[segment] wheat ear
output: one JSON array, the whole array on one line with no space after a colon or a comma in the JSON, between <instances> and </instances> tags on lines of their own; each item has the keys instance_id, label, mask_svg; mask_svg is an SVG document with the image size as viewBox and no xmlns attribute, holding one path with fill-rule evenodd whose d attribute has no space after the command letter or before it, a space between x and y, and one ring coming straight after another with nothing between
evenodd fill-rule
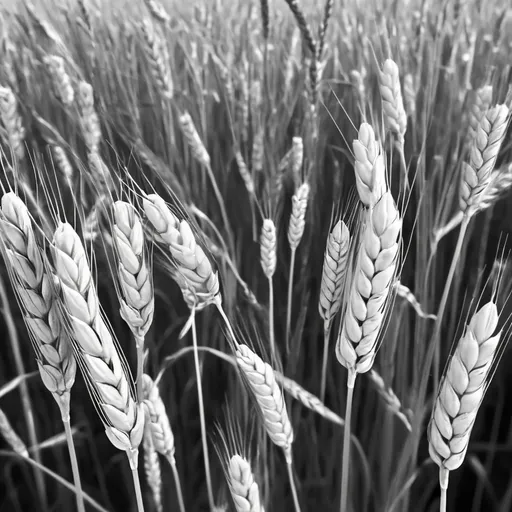
<instances>
[{"instance_id":1,"label":"wheat ear","mask_svg":"<svg viewBox=\"0 0 512 512\"><path fill-rule=\"evenodd\" d=\"M409 116L414 117L416 113L416 100L417 92L413 76L410 72L404 76L404 83L403 92L404 100L406 111Z\"/></svg>"},{"instance_id":2,"label":"wheat ear","mask_svg":"<svg viewBox=\"0 0 512 512\"><path fill-rule=\"evenodd\" d=\"M77 506L79 511L85 511L78 465L70 425L70 392L75 380L76 370L76 362L67 335L61 323L61 317L54 293L53 275L47 271L33 230L32 223L27 207L15 193L9 192L2 196L1 205L0 230L2 237L2 245L6 255L5 262L20 304L36 356L38 366L41 378L45 386L52 394L59 407L65 431L75 485L77 489Z\"/></svg>"},{"instance_id":3,"label":"wheat ear","mask_svg":"<svg viewBox=\"0 0 512 512\"><path fill-rule=\"evenodd\" d=\"M260 127L256 132L253 137L252 153L251 158L252 166L252 170L257 173L261 173L264 168L264 156L265 152L264 141L264 129Z\"/></svg>"},{"instance_id":4,"label":"wheat ear","mask_svg":"<svg viewBox=\"0 0 512 512\"><path fill-rule=\"evenodd\" d=\"M269 336L272 357L275 353L274 316L274 307L273 276L276 270L277 258L277 236L275 224L271 219L264 219L261 231L260 240L260 260L263 271L268 280L269 288Z\"/></svg>"},{"instance_id":5,"label":"wheat ear","mask_svg":"<svg viewBox=\"0 0 512 512\"><path fill-rule=\"evenodd\" d=\"M292 170L292 174L295 185L298 188L301 181L301 173L303 164L304 156L304 152L303 139L297 136L292 138L292 144L290 156L290 161Z\"/></svg>"},{"instance_id":6,"label":"wheat ear","mask_svg":"<svg viewBox=\"0 0 512 512\"><path fill-rule=\"evenodd\" d=\"M362 123L358 133L358 137L353 143L353 150L355 157L355 162L354 166L357 190L361 201L367 207L373 206L381 197L386 190L386 181L384 156L380 145L375 138L375 134L371 126L367 123Z\"/></svg>"},{"instance_id":7,"label":"wheat ear","mask_svg":"<svg viewBox=\"0 0 512 512\"><path fill-rule=\"evenodd\" d=\"M244 458L237 454L230 458L227 472L228 476L228 484L237 512L264 512L260 502L259 487L254 478L249 462Z\"/></svg>"},{"instance_id":8,"label":"wheat ear","mask_svg":"<svg viewBox=\"0 0 512 512\"><path fill-rule=\"evenodd\" d=\"M43 61L46 66L51 79L57 97L61 100L64 105L69 106L73 104L75 93L71 83L70 77L66 72L64 60L62 57L54 55L49 55L44 57Z\"/></svg>"},{"instance_id":9,"label":"wheat ear","mask_svg":"<svg viewBox=\"0 0 512 512\"><path fill-rule=\"evenodd\" d=\"M25 151L24 142L26 134L22 119L18 112L18 102L11 88L0 86L0 117L5 128L6 132L6 138L4 142L10 147L14 155L20 160L24 157Z\"/></svg>"},{"instance_id":10,"label":"wheat ear","mask_svg":"<svg viewBox=\"0 0 512 512\"><path fill-rule=\"evenodd\" d=\"M317 59L320 60L323 58L323 54L325 47L325 37L327 32L329 21L332 15L333 6L334 0L326 0L325 3L323 16L321 25L319 31L318 38Z\"/></svg>"},{"instance_id":11,"label":"wheat ear","mask_svg":"<svg viewBox=\"0 0 512 512\"><path fill-rule=\"evenodd\" d=\"M348 229L344 222L339 220L330 233L327 242L324 257L319 302L319 312L324 322L324 347L322 363L322 368L320 392L320 399L324 401L325 394L328 354L329 340L333 319L340 309L345 281L346 270L349 252L350 242L350 234Z\"/></svg>"},{"instance_id":12,"label":"wheat ear","mask_svg":"<svg viewBox=\"0 0 512 512\"><path fill-rule=\"evenodd\" d=\"M149 420L147 426L154 449L166 458L172 470L176 488L180 511L185 512L180 480L175 458L175 446L174 437L165 406L162 400L157 386L148 374L143 374L142 378L143 388L144 404L148 413Z\"/></svg>"},{"instance_id":13,"label":"wheat ear","mask_svg":"<svg viewBox=\"0 0 512 512\"><path fill-rule=\"evenodd\" d=\"M165 99L172 99L174 94L174 86L172 80L171 72L169 66L169 57L165 40L159 37L155 32L151 24L148 20L144 20L141 26L144 42L144 49L150 65L151 73L157 84L160 92Z\"/></svg>"},{"instance_id":14,"label":"wheat ear","mask_svg":"<svg viewBox=\"0 0 512 512\"><path fill-rule=\"evenodd\" d=\"M112 238L117 259L117 274L120 287L120 313L134 335L137 348L137 395L140 402L142 394L142 376L144 345L144 338L151 325L154 311L154 295L152 279L145 246L143 227L139 215L133 206L129 203L121 201L115 201L113 209L113 217Z\"/></svg>"},{"instance_id":15,"label":"wheat ear","mask_svg":"<svg viewBox=\"0 0 512 512\"><path fill-rule=\"evenodd\" d=\"M434 406L428 428L429 452L431 457L440 469L440 485L445 504L449 472L460 467L464 460L473 426L481 403L491 380L500 344L501 332L496 333L499 316L496 305L489 301L471 319L466 329L446 367ZM445 511L441 506L441 512Z\"/></svg>"},{"instance_id":16,"label":"wheat ear","mask_svg":"<svg viewBox=\"0 0 512 512\"><path fill-rule=\"evenodd\" d=\"M78 90L78 102L82 135L89 153L98 154L99 152L99 146L101 139L101 129L99 119L94 106L94 100L93 87L88 83L83 81L79 83Z\"/></svg>"},{"instance_id":17,"label":"wheat ear","mask_svg":"<svg viewBox=\"0 0 512 512\"><path fill-rule=\"evenodd\" d=\"M317 49L316 42L313 37L311 29L303 13L297 0L285 0L294 16L297 22L297 24L307 45L313 56L317 56Z\"/></svg>"},{"instance_id":18,"label":"wheat ear","mask_svg":"<svg viewBox=\"0 0 512 512\"><path fill-rule=\"evenodd\" d=\"M60 146L56 145L51 145L51 154L54 162L64 178L69 189L73 192L73 186L74 170L72 165L67 155L65 150Z\"/></svg>"},{"instance_id":19,"label":"wheat ear","mask_svg":"<svg viewBox=\"0 0 512 512\"><path fill-rule=\"evenodd\" d=\"M153 18L160 23L166 27L170 23L171 19L164 7L159 1L155 0L144 0L147 7Z\"/></svg>"},{"instance_id":20,"label":"wheat ear","mask_svg":"<svg viewBox=\"0 0 512 512\"><path fill-rule=\"evenodd\" d=\"M491 181L492 174L501 145L505 135L509 120L509 108L504 105L498 105L485 112L480 121L470 150L469 161L463 163L462 175L459 194L459 202L460 210L468 217L472 216L478 209L478 205Z\"/></svg>"},{"instance_id":21,"label":"wheat ear","mask_svg":"<svg viewBox=\"0 0 512 512\"><path fill-rule=\"evenodd\" d=\"M162 495L162 481L160 464L157 453L152 442L150 430L146 427L144 430L143 442L143 456L145 476L152 495L155 508L157 512L163 512Z\"/></svg>"},{"instance_id":22,"label":"wheat ear","mask_svg":"<svg viewBox=\"0 0 512 512\"><path fill-rule=\"evenodd\" d=\"M255 192L254 182L251 174L245 162L242 154L239 150L235 150L235 159L241 176L247 191L251 197Z\"/></svg>"}]
</instances>

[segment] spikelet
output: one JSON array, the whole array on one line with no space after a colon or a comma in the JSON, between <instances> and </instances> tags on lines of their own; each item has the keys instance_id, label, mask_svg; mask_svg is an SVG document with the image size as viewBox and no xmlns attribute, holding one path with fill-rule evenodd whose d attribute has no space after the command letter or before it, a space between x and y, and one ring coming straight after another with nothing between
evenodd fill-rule
<instances>
[{"instance_id":1,"label":"spikelet","mask_svg":"<svg viewBox=\"0 0 512 512\"><path fill-rule=\"evenodd\" d=\"M5 440L9 445L14 452L18 454L24 458L28 458L29 454L27 448L25 444L21 439L13 428L4 412L0 408L0 434Z\"/></svg>"},{"instance_id":2,"label":"spikelet","mask_svg":"<svg viewBox=\"0 0 512 512\"><path fill-rule=\"evenodd\" d=\"M358 139L354 140L353 145L353 150L355 157L355 162L354 166L356 179L356 184L360 199L365 206L370 207L378 202L386 190L385 164L381 146L377 141L372 127L367 123L362 123L358 133Z\"/></svg>"},{"instance_id":3,"label":"spikelet","mask_svg":"<svg viewBox=\"0 0 512 512\"><path fill-rule=\"evenodd\" d=\"M404 109L400 81L398 66L392 59L387 59L384 63L382 71L379 71L379 85L382 101L382 106L384 113L384 119L388 129L396 134L400 143L403 144L405 134L407 126L407 116Z\"/></svg>"},{"instance_id":4,"label":"spikelet","mask_svg":"<svg viewBox=\"0 0 512 512\"><path fill-rule=\"evenodd\" d=\"M490 207L512 187L512 163L507 166L494 170L491 174L490 182L483 194L479 205L480 211Z\"/></svg>"},{"instance_id":5,"label":"spikelet","mask_svg":"<svg viewBox=\"0 0 512 512\"><path fill-rule=\"evenodd\" d=\"M270 365L266 363L246 345L238 345L236 353L237 363L249 386L258 404L266 430L272 442L284 450L287 462L291 464L291 446L294 438L291 424L288 415L284 398L275 378L274 372Z\"/></svg>"},{"instance_id":6,"label":"spikelet","mask_svg":"<svg viewBox=\"0 0 512 512\"><path fill-rule=\"evenodd\" d=\"M161 197L156 194L149 194L143 201L143 207L149 222L153 228L155 241L167 246L173 258L177 268L176 280L182 291L185 300L190 308L200 309L212 303L220 304L221 300L218 273L213 271L212 265L202 248L198 245L193 232L186 220L179 221Z\"/></svg>"},{"instance_id":7,"label":"spikelet","mask_svg":"<svg viewBox=\"0 0 512 512\"><path fill-rule=\"evenodd\" d=\"M308 47L313 56L317 56L317 50L316 43L313 37L311 29L309 25L306 20L297 0L285 0L293 14L297 22L297 24Z\"/></svg>"},{"instance_id":8,"label":"spikelet","mask_svg":"<svg viewBox=\"0 0 512 512\"><path fill-rule=\"evenodd\" d=\"M348 229L344 222L339 220L329 235L327 242L325 251L320 292L319 305L319 312L324 322L324 331L329 332L334 317L340 310L345 279L350 243L350 234Z\"/></svg>"},{"instance_id":9,"label":"spikelet","mask_svg":"<svg viewBox=\"0 0 512 512\"><path fill-rule=\"evenodd\" d=\"M136 337L143 338L151 326L154 309L154 300L153 285L151 277L151 271L148 265L143 228L140 218L134 207L129 203L121 201L115 201L113 211L114 221L112 229L112 237L118 262L117 271L121 294L120 300L121 304L120 313Z\"/></svg>"},{"instance_id":10,"label":"spikelet","mask_svg":"<svg viewBox=\"0 0 512 512\"><path fill-rule=\"evenodd\" d=\"M53 55L49 55L44 57L43 61L46 66L52 82L57 97L61 100L64 105L69 106L74 102L74 90L72 86L70 78L66 71L63 57Z\"/></svg>"},{"instance_id":11,"label":"spikelet","mask_svg":"<svg viewBox=\"0 0 512 512\"><path fill-rule=\"evenodd\" d=\"M235 159L237 163L238 168L243 181L249 195L253 195L255 191L254 186L254 182L251 174L248 169L240 150L235 150Z\"/></svg>"},{"instance_id":12,"label":"spikelet","mask_svg":"<svg viewBox=\"0 0 512 512\"><path fill-rule=\"evenodd\" d=\"M290 159L292 169L292 173L294 181L296 187L298 187L301 181L301 172L303 164L304 150L303 145L303 141L301 137L293 137L292 142L292 146L291 150Z\"/></svg>"},{"instance_id":13,"label":"spikelet","mask_svg":"<svg viewBox=\"0 0 512 512\"><path fill-rule=\"evenodd\" d=\"M381 198L372 211L369 212L366 224L363 229L362 236L347 302L347 307L336 345L336 354L339 362L349 370L349 375L369 371L374 361L379 336L387 308L390 302L393 281L395 277L398 263L401 227L402 223L399 212L389 190Z\"/></svg>"},{"instance_id":14,"label":"spikelet","mask_svg":"<svg viewBox=\"0 0 512 512\"><path fill-rule=\"evenodd\" d=\"M272 278L276 268L277 260L276 250L277 248L277 237L275 225L272 220L267 218L263 222L260 238L260 260L263 271L268 280Z\"/></svg>"},{"instance_id":15,"label":"spikelet","mask_svg":"<svg viewBox=\"0 0 512 512\"><path fill-rule=\"evenodd\" d=\"M332 422L339 425L345 424L341 417L325 406L323 402L316 396L306 390L296 382L275 371L274 373L276 381L282 386L284 390L290 394L294 398L306 407Z\"/></svg>"},{"instance_id":16,"label":"spikelet","mask_svg":"<svg viewBox=\"0 0 512 512\"><path fill-rule=\"evenodd\" d=\"M89 153L98 154L99 152L99 146L101 139L101 129L99 119L94 107L94 96L92 87L88 82L80 81L78 88L78 101L82 134Z\"/></svg>"},{"instance_id":17,"label":"spikelet","mask_svg":"<svg viewBox=\"0 0 512 512\"><path fill-rule=\"evenodd\" d=\"M490 381L500 342L501 332L495 334L499 317L496 306L492 301L482 307L471 319L453 354L446 367L438 392L428 427L429 451L431 457L440 468L451 471L457 469L463 462L477 413Z\"/></svg>"},{"instance_id":18,"label":"spikelet","mask_svg":"<svg viewBox=\"0 0 512 512\"><path fill-rule=\"evenodd\" d=\"M203 165L209 168L210 164L210 157L194 125L192 118L188 112L184 112L179 118L179 122L184 135L195 159Z\"/></svg>"},{"instance_id":19,"label":"spikelet","mask_svg":"<svg viewBox=\"0 0 512 512\"><path fill-rule=\"evenodd\" d=\"M150 427L146 426L144 430L143 443L144 470L145 472L146 480L150 489L154 504L157 512L163 512L162 497L162 481L160 464L157 453L155 449L152 441Z\"/></svg>"},{"instance_id":20,"label":"spikelet","mask_svg":"<svg viewBox=\"0 0 512 512\"><path fill-rule=\"evenodd\" d=\"M126 451L132 468L136 470L138 447L143 436L144 422L144 412L141 404L136 404L126 364L121 361L115 341L101 313L97 294L83 245L77 234L69 224L65 223L59 225L54 234L52 250L55 271L59 280L64 315L69 325L77 358L104 426L107 437L116 448Z\"/></svg>"},{"instance_id":21,"label":"spikelet","mask_svg":"<svg viewBox=\"0 0 512 512\"><path fill-rule=\"evenodd\" d=\"M227 472L228 476L228 484L237 512L264 512L260 502L259 489L258 485L255 481L249 462L244 458L237 454L230 458Z\"/></svg>"},{"instance_id":22,"label":"spikelet","mask_svg":"<svg viewBox=\"0 0 512 512\"><path fill-rule=\"evenodd\" d=\"M164 25L170 24L171 19L164 7L159 1L155 0L145 0L145 3L149 11L155 20Z\"/></svg>"},{"instance_id":23,"label":"spikelet","mask_svg":"<svg viewBox=\"0 0 512 512\"><path fill-rule=\"evenodd\" d=\"M292 210L288 230L288 241L292 251L296 250L302 238L305 227L305 217L307 209L310 188L308 183L303 183L292 197Z\"/></svg>"},{"instance_id":24,"label":"spikelet","mask_svg":"<svg viewBox=\"0 0 512 512\"><path fill-rule=\"evenodd\" d=\"M0 117L6 132L6 138L3 142L10 147L15 156L20 159L24 158L25 150L24 146L25 132L23 125L22 119L18 112L18 102L12 90L8 87L4 87L0 86Z\"/></svg>"},{"instance_id":25,"label":"spikelet","mask_svg":"<svg viewBox=\"0 0 512 512\"><path fill-rule=\"evenodd\" d=\"M13 287L18 295L25 322L29 331L42 381L51 393L61 409L63 420L69 420L69 394L75 380L76 364L69 341L61 324L59 309L54 294L53 275L48 273L35 237L29 212L22 200L12 192L3 195L1 201L0 232L2 236L2 244L5 251L5 263L12 281Z\"/></svg>"},{"instance_id":26,"label":"spikelet","mask_svg":"<svg viewBox=\"0 0 512 512\"><path fill-rule=\"evenodd\" d=\"M167 458L174 463L175 459L175 448L174 437L167 414L165 406L160 396L158 388L149 375L143 373L142 380L143 386L144 404L147 409L149 416L149 420L147 426L150 432L152 442L155 450L159 453Z\"/></svg>"},{"instance_id":27,"label":"spikelet","mask_svg":"<svg viewBox=\"0 0 512 512\"><path fill-rule=\"evenodd\" d=\"M172 99L174 94L174 86L172 80L171 71L169 67L169 57L166 42L155 33L151 24L148 20L144 20L141 26L144 42L144 50L148 59L153 77L155 80L163 97L167 99Z\"/></svg>"},{"instance_id":28,"label":"spikelet","mask_svg":"<svg viewBox=\"0 0 512 512\"><path fill-rule=\"evenodd\" d=\"M468 139L468 143L472 144L476 135L478 128L483 117L491 106L493 93L493 89L491 85L486 85L476 90L473 103L471 105L469 116Z\"/></svg>"},{"instance_id":29,"label":"spikelet","mask_svg":"<svg viewBox=\"0 0 512 512\"><path fill-rule=\"evenodd\" d=\"M474 214L478 209L480 201L491 181L492 175L496 161L509 121L509 109L504 105L499 105L488 110L482 117L477 129L470 152L469 161L463 163L462 173L459 194L459 205L462 212L468 217Z\"/></svg>"}]
</instances>

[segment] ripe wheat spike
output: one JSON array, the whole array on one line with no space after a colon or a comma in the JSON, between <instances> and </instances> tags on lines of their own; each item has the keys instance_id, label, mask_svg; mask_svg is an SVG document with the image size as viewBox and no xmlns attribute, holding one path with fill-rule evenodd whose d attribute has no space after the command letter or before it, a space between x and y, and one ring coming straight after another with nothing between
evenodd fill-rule
<instances>
[{"instance_id":1,"label":"ripe wheat spike","mask_svg":"<svg viewBox=\"0 0 512 512\"><path fill-rule=\"evenodd\" d=\"M142 444L143 444L144 470L147 482L150 489L154 504L157 512L163 512L162 495L162 482L161 469L158 454L155 449L153 444L149 427L145 427L144 432Z\"/></svg>"},{"instance_id":2,"label":"ripe wheat spike","mask_svg":"<svg viewBox=\"0 0 512 512\"><path fill-rule=\"evenodd\" d=\"M94 95L92 86L88 83L84 81L80 81L78 88L78 102L82 134L89 153L95 154L99 154L99 146L101 139L101 129L99 119L94 106Z\"/></svg>"},{"instance_id":3,"label":"ripe wheat spike","mask_svg":"<svg viewBox=\"0 0 512 512\"><path fill-rule=\"evenodd\" d=\"M303 183L292 197L292 209L288 229L288 240L291 250L296 250L302 238L305 227L305 219L310 189L309 184Z\"/></svg>"},{"instance_id":4,"label":"ripe wheat spike","mask_svg":"<svg viewBox=\"0 0 512 512\"><path fill-rule=\"evenodd\" d=\"M57 97L61 100L64 105L69 106L73 104L75 94L70 77L66 72L64 60L62 57L54 55L44 56L43 60L47 68Z\"/></svg>"},{"instance_id":5,"label":"ripe wheat spike","mask_svg":"<svg viewBox=\"0 0 512 512\"><path fill-rule=\"evenodd\" d=\"M277 248L277 236L274 222L270 219L264 219L261 231L260 242L260 260L263 271L268 280L272 278L276 268L277 260L276 250Z\"/></svg>"},{"instance_id":6,"label":"ripe wheat spike","mask_svg":"<svg viewBox=\"0 0 512 512\"><path fill-rule=\"evenodd\" d=\"M260 502L259 488L254 478L249 462L244 458L236 454L230 458L227 472L228 476L228 483L235 507L238 512L264 512Z\"/></svg>"},{"instance_id":7,"label":"ripe wheat spike","mask_svg":"<svg viewBox=\"0 0 512 512\"><path fill-rule=\"evenodd\" d=\"M6 132L5 144L10 147L14 155L21 160L25 154L24 140L26 134L22 119L18 112L18 102L12 90L8 87L4 87L0 86L0 116Z\"/></svg>"}]
</instances>

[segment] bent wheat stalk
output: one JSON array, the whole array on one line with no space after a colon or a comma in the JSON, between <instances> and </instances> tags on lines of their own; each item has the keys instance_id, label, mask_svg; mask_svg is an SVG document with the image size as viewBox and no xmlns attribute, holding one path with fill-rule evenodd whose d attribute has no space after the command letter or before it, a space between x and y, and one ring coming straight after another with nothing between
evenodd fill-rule
<instances>
[{"instance_id":1,"label":"bent wheat stalk","mask_svg":"<svg viewBox=\"0 0 512 512\"><path fill-rule=\"evenodd\" d=\"M497 359L500 345L501 331L496 333L499 317L497 307L493 302L489 302L473 315L446 367L433 409L428 428L429 452L432 459L440 468L441 512L445 512L449 473L461 466L464 460L473 426L481 403L491 380Z\"/></svg>"}]
</instances>

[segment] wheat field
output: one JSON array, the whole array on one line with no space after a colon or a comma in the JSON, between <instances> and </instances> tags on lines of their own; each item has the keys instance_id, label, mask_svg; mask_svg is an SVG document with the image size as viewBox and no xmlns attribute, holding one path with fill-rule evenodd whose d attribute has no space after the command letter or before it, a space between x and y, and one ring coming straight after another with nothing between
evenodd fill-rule
<instances>
[{"instance_id":1,"label":"wheat field","mask_svg":"<svg viewBox=\"0 0 512 512\"><path fill-rule=\"evenodd\" d=\"M510 190L512 186L512 9L505 0L410 0L355 2L296 0L142 0L138 1L58 0L35 3L0 4L0 429L0 511L286 511L395 512L512 511L512 384L507 346L511 331Z\"/></svg>"}]
</instances>

